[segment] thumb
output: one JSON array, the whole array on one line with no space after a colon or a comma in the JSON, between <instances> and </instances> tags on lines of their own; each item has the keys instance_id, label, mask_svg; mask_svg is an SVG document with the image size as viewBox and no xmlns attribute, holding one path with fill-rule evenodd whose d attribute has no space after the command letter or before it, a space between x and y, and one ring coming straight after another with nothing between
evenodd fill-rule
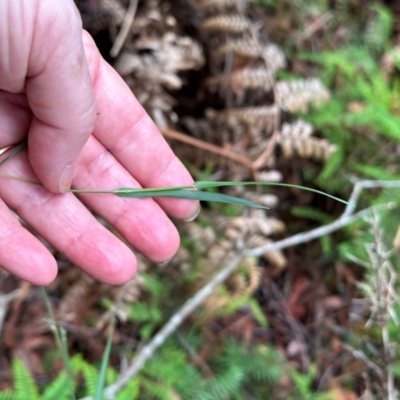
<instances>
[{"instance_id":1,"label":"thumb","mask_svg":"<svg viewBox=\"0 0 400 400\"><path fill-rule=\"evenodd\" d=\"M25 91L29 105L33 113L33 117L28 137L29 159L36 174L45 187L53 192L66 192L71 186L75 163L81 150L92 132L96 116L93 87L86 61L82 40L82 23L79 13L72 0L55 1L51 0L7 0L9 15L14 20L8 35L11 45L19 46L23 39L26 53L21 50L10 48L10 57L26 57L26 64L25 77L21 76L25 81ZM12 75L15 83L15 70ZM12 55L13 49L17 54ZM7 12L2 14L7 16Z\"/></svg>"}]
</instances>

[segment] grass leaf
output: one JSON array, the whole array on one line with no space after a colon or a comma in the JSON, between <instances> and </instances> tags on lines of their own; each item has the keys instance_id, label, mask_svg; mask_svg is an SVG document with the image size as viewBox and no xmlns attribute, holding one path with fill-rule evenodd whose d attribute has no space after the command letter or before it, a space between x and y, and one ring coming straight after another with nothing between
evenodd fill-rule
<instances>
[{"instance_id":1,"label":"grass leaf","mask_svg":"<svg viewBox=\"0 0 400 400\"><path fill-rule=\"evenodd\" d=\"M104 389L106 381L106 374L110 356L115 326L115 317L113 317L109 334L108 336L106 345L102 359L99 375L99 378L96 386L96 390L94 398L96 400L103 400Z\"/></svg>"},{"instance_id":2,"label":"grass leaf","mask_svg":"<svg viewBox=\"0 0 400 400\"><path fill-rule=\"evenodd\" d=\"M191 189L177 189L172 187L168 189L164 188L160 190L156 189L143 191L136 189L127 189L123 188L117 190L113 193L121 197L144 198L151 197L156 197L173 198L188 199L206 201L218 202L234 204L257 208L266 209L266 207L257 203L244 199L229 195L217 193L204 192Z\"/></svg>"},{"instance_id":3,"label":"grass leaf","mask_svg":"<svg viewBox=\"0 0 400 400\"><path fill-rule=\"evenodd\" d=\"M7 156L4 160L0 162L0 167L4 164L10 160L20 152L27 146L27 141L25 140L21 142L17 145L18 146L13 147L13 150L10 155Z\"/></svg>"}]
</instances>

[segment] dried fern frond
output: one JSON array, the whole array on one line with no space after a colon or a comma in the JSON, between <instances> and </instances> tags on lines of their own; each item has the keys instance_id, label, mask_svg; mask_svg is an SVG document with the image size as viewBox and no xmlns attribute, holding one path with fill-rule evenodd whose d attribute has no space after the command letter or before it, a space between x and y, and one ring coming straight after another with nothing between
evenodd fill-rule
<instances>
[{"instance_id":1,"label":"dried fern frond","mask_svg":"<svg viewBox=\"0 0 400 400\"><path fill-rule=\"evenodd\" d=\"M279 269L285 268L287 264L287 260L283 252L277 250L275 251L271 251L263 253L263 258ZM246 246L251 249L251 248L255 248L264 246L273 241L264 237L260 235L254 235L246 242Z\"/></svg>"},{"instance_id":2,"label":"dried fern frond","mask_svg":"<svg viewBox=\"0 0 400 400\"><path fill-rule=\"evenodd\" d=\"M209 90L214 92L218 90L221 85L228 83L233 91L254 90L260 90L267 92L271 90L272 85L274 82L274 76L264 66L256 68L246 67L233 72L229 75L223 74L208 78L206 81L206 85L208 86Z\"/></svg>"},{"instance_id":3,"label":"dried fern frond","mask_svg":"<svg viewBox=\"0 0 400 400\"><path fill-rule=\"evenodd\" d=\"M81 273L78 280L70 286L64 295L60 303L58 312L59 318L65 321L70 322L74 321L79 313L80 308L80 304L93 286L97 284L96 280L85 273Z\"/></svg>"},{"instance_id":4,"label":"dried fern frond","mask_svg":"<svg viewBox=\"0 0 400 400\"><path fill-rule=\"evenodd\" d=\"M219 124L224 125L233 130L236 131L241 127L241 131L246 130L253 136L259 135L261 133L271 133L274 128L275 119L279 111L277 107L273 105L273 106L246 107L240 108L227 108L220 111L209 109L206 110L206 117L211 120Z\"/></svg>"},{"instance_id":5,"label":"dried fern frond","mask_svg":"<svg viewBox=\"0 0 400 400\"><path fill-rule=\"evenodd\" d=\"M126 322L130 313L130 304L136 303L139 299L141 295L144 284L144 280L140 274L136 274L132 279L123 285L116 288L112 296L114 299L116 305L115 310L116 315L120 321ZM102 324L100 322L96 326L100 329ZM102 320L103 324L106 321Z\"/></svg>"},{"instance_id":6,"label":"dried fern frond","mask_svg":"<svg viewBox=\"0 0 400 400\"><path fill-rule=\"evenodd\" d=\"M118 59L114 66L121 76L125 76L131 74L136 74L143 78L147 78L152 84L159 83L171 89L179 89L182 85L182 79L176 74L180 71L191 69L196 69L203 65L204 61L201 47L189 37L179 37L174 34L169 32L160 39L154 38L148 38L146 44L142 39L140 50L147 44L147 48L152 50L150 54L142 55L130 52L123 52Z\"/></svg>"},{"instance_id":7,"label":"dried fern frond","mask_svg":"<svg viewBox=\"0 0 400 400\"><path fill-rule=\"evenodd\" d=\"M330 93L318 78L311 78L307 79L294 81L278 81L275 86L276 102L280 107L283 110L291 112L297 112L299 111L306 112L310 104L313 104L317 106L321 105L330 99Z\"/></svg>"},{"instance_id":8,"label":"dried fern frond","mask_svg":"<svg viewBox=\"0 0 400 400\"><path fill-rule=\"evenodd\" d=\"M327 160L336 149L337 147L331 144L326 140L311 137L306 139L293 137L291 138L283 138L279 139L279 143L282 149L284 156L288 158L296 154L304 158L314 158L318 159Z\"/></svg>"},{"instance_id":9,"label":"dried fern frond","mask_svg":"<svg viewBox=\"0 0 400 400\"><path fill-rule=\"evenodd\" d=\"M257 176L257 180L261 182L281 182L282 180L282 174L280 171L276 170L272 170L270 171L263 171L258 173Z\"/></svg>"},{"instance_id":10,"label":"dried fern frond","mask_svg":"<svg viewBox=\"0 0 400 400\"><path fill-rule=\"evenodd\" d=\"M260 285L262 273L262 269L258 267L257 263L254 259L248 258L243 261L240 265L237 273L232 276L232 281L228 281L229 285L233 280L236 284L236 287L234 291L234 297L240 297L247 296L253 294L257 290Z\"/></svg>"},{"instance_id":11,"label":"dried fern frond","mask_svg":"<svg viewBox=\"0 0 400 400\"><path fill-rule=\"evenodd\" d=\"M239 11L244 11L248 4L247 0L194 0L190 3L196 10L201 11L226 10L224 9L235 9Z\"/></svg>"},{"instance_id":12,"label":"dried fern frond","mask_svg":"<svg viewBox=\"0 0 400 400\"><path fill-rule=\"evenodd\" d=\"M206 299L207 300L203 303L207 314L212 314L219 310L224 309L235 301L245 296L250 296L257 290L260 285L262 273L262 269L257 266L256 262L253 258L249 258L242 261L235 273L227 280L222 290L216 291Z\"/></svg>"},{"instance_id":13,"label":"dried fern frond","mask_svg":"<svg viewBox=\"0 0 400 400\"><path fill-rule=\"evenodd\" d=\"M281 138L285 139L286 138L291 138L295 137L304 139L310 137L313 133L313 126L309 123L302 119L298 119L292 123L282 123Z\"/></svg>"},{"instance_id":14,"label":"dried fern frond","mask_svg":"<svg viewBox=\"0 0 400 400\"><path fill-rule=\"evenodd\" d=\"M241 33L249 29L252 24L250 20L239 14L223 14L211 17L203 21L200 25L201 30L213 31L229 33Z\"/></svg>"},{"instance_id":15,"label":"dried fern frond","mask_svg":"<svg viewBox=\"0 0 400 400\"><path fill-rule=\"evenodd\" d=\"M267 60L268 68L273 72L286 67L286 59L284 53L277 45L270 43L263 45L261 43L257 45L252 38L229 38L225 43L215 49L211 55L215 61L226 58L230 54L252 59L262 58Z\"/></svg>"},{"instance_id":16,"label":"dried fern frond","mask_svg":"<svg viewBox=\"0 0 400 400\"><path fill-rule=\"evenodd\" d=\"M201 227L197 224L187 224L185 227L185 231L186 235L192 239L196 244L197 249L202 253L206 252L211 245L215 242L216 236L214 230L210 226L206 227Z\"/></svg>"},{"instance_id":17,"label":"dried fern frond","mask_svg":"<svg viewBox=\"0 0 400 400\"><path fill-rule=\"evenodd\" d=\"M244 197L245 198L251 201L258 202L256 203L264 205L269 208L273 208L276 207L279 202L279 200L277 196L270 194L258 194L254 192L245 192Z\"/></svg>"},{"instance_id":18,"label":"dried fern frond","mask_svg":"<svg viewBox=\"0 0 400 400\"><path fill-rule=\"evenodd\" d=\"M261 233L266 236L269 236L274 234L283 232L285 228L283 222L275 218L267 218L251 217L247 218L239 217L235 217L232 221L232 226L240 230L244 230L249 234Z\"/></svg>"},{"instance_id":19,"label":"dried fern frond","mask_svg":"<svg viewBox=\"0 0 400 400\"><path fill-rule=\"evenodd\" d=\"M336 146L331 144L326 140L312 137L313 129L312 125L302 119L298 119L293 123L284 123L282 127L282 131L278 139L279 144L285 157L291 157L296 154L304 158L313 158L327 160L336 149Z\"/></svg>"}]
</instances>

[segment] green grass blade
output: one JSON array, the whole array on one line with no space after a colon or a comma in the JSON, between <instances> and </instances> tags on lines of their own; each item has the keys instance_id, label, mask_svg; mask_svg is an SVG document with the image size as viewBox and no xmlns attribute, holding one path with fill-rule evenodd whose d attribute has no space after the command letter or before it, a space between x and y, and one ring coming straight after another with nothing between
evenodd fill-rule
<instances>
[{"instance_id":1,"label":"green grass blade","mask_svg":"<svg viewBox=\"0 0 400 400\"><path fill-rule=\"evenodd\" d=\"M231 204L235 204L255 208L266 209L267 207L254 202L233 196L217 193L204 192L195 190L170 188L168 191L166 187L161 190L157 189L143 191L136 189L131 189L123 188L115 191L115 194L121 197L144 198L150 197L155 198L153 197L175 198L196 200L205 201L219 202Z\"/></svg>"},{"instance_id":2,"label":"green grass blade","mask_svg":"<svg viewBox=\"0 0 400 400\"><path fill-rule=\"evenodd\" d=\"M28 141L24 140L15 147L14 146L13 150L10 155L6 157L3 161L0 162L0 167L4 164L9 161L20 152L27 146L27 142Z\"/></svg>"},{"instance_id":3,"label":"green grass blade","mask_svg":"<svg viewBox=\"0 0 400 400\"><path fill-rule=\"evenodd\" d=\"M111 322L111 326L103 356L99 374L99 378L96 386L96 390L94 400L102 400L103 398L105 384L106 378L106 374L110 356L115 326L115 317L113 317Z\"/></svg>"},{"instance_id":4,"label":"green grass blade","mask_svg":"<svg viewBox=\"0 0 400 400\"><path fill-rule=\"evenodd\" d=\"M68 377L68 382L72 400L76 399L74 392L73 376L70 365L70 361L68 351L68 347L66 334L65 330L59 327L55 318L51 305L50 300L45 289L41 287L41 293L44 300L45 304L49 317L50 327L52 331L57 344L61 353L66 373Z\"/></svg>"},{"instance_id":5,"label":"green grass blade","mask_svg":"<svg viewBox=\"0 0 400 400\"><path fill-rule=\"evenodd\" d=\"M231 181L222 181L218 182L212 181L199 181L195 183L195 187L200 188L226 187L233 186L247 186L251 185L272 186L277 186L294 188L302 190L308 191L326 196L344 204L349 204L348 202L339 198L324 192L318 190L303 186L283 183L269 182L258 182L253 181L249 182Z\"/></svg>"}]
</instances>

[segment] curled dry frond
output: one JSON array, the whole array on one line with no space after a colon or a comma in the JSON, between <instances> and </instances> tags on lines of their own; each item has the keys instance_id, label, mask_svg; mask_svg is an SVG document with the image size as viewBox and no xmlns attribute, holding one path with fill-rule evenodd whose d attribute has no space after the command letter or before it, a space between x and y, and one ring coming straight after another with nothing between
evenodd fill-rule
<instances>
[{"instance_id":1,"label":"curled dry frond","mask_svg":"<svg viewBox=\"0 0 400 400\"><path fill-rule=\"evenodd\" d=\"M212 52L211 57L216 61L224 59L231 54L245 58L252 59L257 59L262 58L267 60L268 68L273 72L286 67L286 59L282 50L276 45L272 43L262 44L257 45L252 38L230 38L224 43L218 47Z\"/></svg>"},{"instance_id":2,"label":"curled dry frond","mask_svg":"<svg viewBox=\"0 0 400 400\"><path fill-rule=\"evenodd\" d=\"M245 296L250 296L256 291L260 284L262 275L262 269L258 267L254 259L244 259L236 271L225 283L225 290L215 291L212 295L208 297L204 303L204 306L207 314L212 314L227 307L237 300Z\"/></svg>"},{"instance_id":3,"label":"curled dry frond","mask_svg":"<svg viewBox=\"0 0 400 400\"><path fill-rule=\"evenodd\" d=\"M201 253L205 253L216 240L216 236L215 232L210 226L202 228L198 224L192 223L194 224L188 224L185 229L186 232L189 236L196 244L196 246Z\"/></svg>"},{"instance_id":4,"label":"curled dry frond","mask_svg":"<svg viewBox=\"0 0 400 400\"><path fill-rule=\"evenodd\" d=\"M299 111L306 112L310 104L317 106L319 106L326 102L330 99L330 94L329 92L319 79L315 78L292 81L278 81L275 86L276 102L280 107L283 110L291 112L297 112Z\"/></svg>"},{"instance_id":5,"label":"curled dry frond","mask_svg":"<svg viewBox=\"0 0 400 400\"><path fill-rule=\"evenodd\" d=\"M235 228L239 231L243 231L248 235L259 233L266 236L270 236L274 234L281 233L284 231L285 227L284 223L278 219L274 218L261 217L257 214L250 217L234 217L231 222L231 227Z\"/></svg>"},{"instance_id":6,"label":"curled dry frond","mask_svg":"<svg viewBox=\"0 0 400 400\"><path fill-rule=\"evenodd\" d=\"M188 37L179 37L170 31L162 37L155 40L147 37L147 41L142 40L140 44L140 50L147 49L150 53L143 55L138 53L128 52L123 52L116 62L115 67L122 77L133 74L138 78L144 79L152 85L160 84L170 89L179 89L183 83L181 79L178 75L179 71L199 68L204 62L202 51L198 44Z\"/></svg>"},{"instance_id":7,"label":"curled dry frond","mask_svg":"<svg viewBox=\"0 0 400 400\"><path fill-rule=\"evenodd\" d=\"M216 16L211 17L203 21L200 25L200 29L209 31L213 31L229 33L241 33L251 28L251 21L240 14L221 14Z\"/></svg>"},{"instance_id":8,"label":"curled dry frond","mask_svg":"<svg viewBox=\"0 0 400 400\"><path fill-rule=\"evenodd\" d=\"M270 194L260 194L253 192L249 192L245 191L244 198L248 199L248 200L256 202L265 206L269 208L273 208L276 207L279 202L279 200L277 196Z\"/></svg>"},{"instance_id":9,"label":"curled dry frond","mask_svg":"<svg viewBox=\"0 0 400 400\"><path fill-rule=\"evenodd\" d=\"M64 321L69 322L74 322L78 315L81 310L81 304L87 296L89 291L93 286L97 284L95 279L84 273L79 273L78 279L71 285L65 293L61 301L59 306L58 317Z\"/></svg>"},{"instance_id":10,"label":"curled dry frond","mask_svg":"<svg viewBox=\"0 0 400 400\"><path fill-rule=\"evenodd\" d=\"M201 11L209 11L218 10L235 9L241 11L245 10L247 4L247 0L194 0L190 3L196 10Z\"/></svg>"},{"instance_id":11,"label":"curled dry frond","mask_svg":"<svg viewBox=\"0 0 400 400\"><path fill-rule=\"evenodd\" d=\"M313 127L308 123L300 119L291 124L283 123L282 131L278 141L285 157L291 157L296 154L304 158L313 158L327 160L336 149L336 146L331 144L326 140L312 137Z\"/></svg>"},{"instance_id":12,"label":"curled dry frond","mask_svg":"<svg viewBox=\"0 0 400 400\"><path fill-rule=\"evenodd\" d=\"M268 171L263 171L257 174L257 181L264 182L281 182L282 180L282 174L280 171L276 170L272 170Z\"/></svg>"},{"instance_id":13,"label":"curled dry frond","mask_svg":"<svg viewBox=\"0 0 400 400\"><path fill-rule=\"evenodd\" d=\"M263 254L263 258L274 266L281 270L287 266L287 260L283 252L279 250L274 251L270 251ZM246 244L250 249L253 248L261 247L271 242L271 240L267 239L263 236L256 234L249 239Z\"/></svg>"},{"instance_id":14,"label":"curled dry frond","mask_svg":"<svg viewBox=\"0 0 400 400\"><path fill-rule=\"evenodd\" d=\"M274 75L263 66L255 68L251 67L246 67L233 72L229 75L223 74L211 77L206 80L206 84L210 91L215 91L219 90L220 86L227 82L232 90L235 92L246 90L259 90L265 92L269 92L271 89L274 82Z\"/></svg>"},{"instance_id":15,"label":"curled dry frond","mask_svg":"<svg viewBox=\"0 0 400 400\"><path fill-rule=\"evenodd\" d=\"M304 139L310 137L313 133L313 126L309 123L302 119L297 119L295 122L291 123L283 123L282 125L281 136L283 138L288 138L293 137L300 138Z\"/></svg>"},{"instance_id":16,"label":"curled dry frond","mask_svg":"<svg viewBox=\"0 0 400 400\"><path fill-rule=\"evenodd\" d=\"M270 133L273 131L275 118L277 117L278 111L278 107L274 106L245 107L239 108L226 108L219 111L211 109L206 109L206 116L207 118L227 127L234 130L241 126L252 134L258 134L261 132L266 133Z\"/></svg>"}]
</instances>

